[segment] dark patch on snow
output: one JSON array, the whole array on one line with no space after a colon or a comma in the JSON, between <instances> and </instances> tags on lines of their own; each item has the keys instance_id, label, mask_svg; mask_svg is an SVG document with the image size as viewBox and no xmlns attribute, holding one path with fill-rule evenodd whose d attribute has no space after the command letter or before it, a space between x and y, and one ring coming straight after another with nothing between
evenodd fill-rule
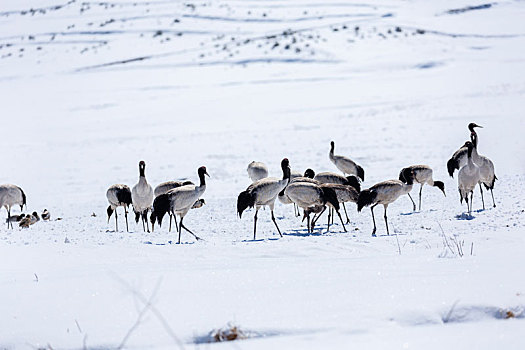
<instances>
[{"instance_id":1,"label":"dark patch on snow","mask_svg":"<svg viewBox=\"0 0 525 350\"><path fill-rule=\"evenodd\" d=\"M420 69L429 69L434 68L440 66L444 65L443 64L442 62L424 62L426 63L422 63L415 66L415 68Z\"/></svg>"},{"instance_id":2,"label":"dark patch on snow","mask_svg":"<svg viewBox=\"0 0 525 350\"><path fill-rule=\"evenodd\" d=\"M451 9L445 12L448 14L459 14L471 11L486 9L490 8L496 3L488 3L486 4L479 5L473 6L468 6L463 8L455 9Z\"/></svg>"}]
</instances>

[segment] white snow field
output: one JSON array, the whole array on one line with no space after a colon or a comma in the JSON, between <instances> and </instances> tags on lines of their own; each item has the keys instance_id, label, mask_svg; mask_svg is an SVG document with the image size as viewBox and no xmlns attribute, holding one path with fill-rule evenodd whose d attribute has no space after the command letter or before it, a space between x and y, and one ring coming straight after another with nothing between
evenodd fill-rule
<instances>
[{"instance_id":1,"label":"white snow field","mask_svg":"<svg viewBox=\"0 0 525 350\"><path fill-rule=\"evenodd\" d=\"M4 208L0 215L0 349L525 349L525 136L525 1L377 1L309 0L149 1L1 0L0 11L0 182L21 185L27 196L28 211L50 210L53 221L39 222L29 228L6 230ZM236 196L250 184L245 168L253 159L267 164L271 175L281 177L280 160L286 156L295 170L338 171L328 158L331 139L336 142L335 153L349 156L365 168L364 188L397 176L402 167L423 163L434 168L434 178L445 182L447 197L436 188L424 186L422 210L414 213L408 196L401 197L388 208L391 236L386 236L382 205L375 208L378 236L371 238L372 222L369 207L358 213L354 204L346 205L352 222L345 233L337 222L326 234L326 217L321 219L314 234L308 235L305 225L293 216L293 207L276 203L275 213L284 238L278 236L267 209L259 212L257 240L253 241L253 209L236 216ZM167 223L147 234L131 219L128 234L119 208L119 232L114 232L114 219L107 224L105 191L112 183L137 184L139 160L146 160L146 177L152 185L177 178L197 181L197 168L205 164L211 177L204 195L206 205L187 214L184 224L205 240L197 241L184 231L179 246L176 233L167 231ZM486 210L482 210L479 189L475 193L472 218L458 199L457 178L449 178L445 162L469 138L468 122L478 122L479 152L494 161L498 178L494 191L497 208L485 190ZM211 331L230 325L238 326L249 339L211 344ZM418 185L411 192L417 202Z\"/></svg>"}]
</instances>

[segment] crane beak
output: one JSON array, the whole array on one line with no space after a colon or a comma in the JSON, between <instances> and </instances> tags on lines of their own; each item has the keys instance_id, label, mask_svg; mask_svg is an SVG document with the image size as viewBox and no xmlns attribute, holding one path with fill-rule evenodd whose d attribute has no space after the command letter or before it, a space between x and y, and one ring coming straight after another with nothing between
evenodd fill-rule
<instances>
[{"instance_id":1,"label":"crane beak","mask_svg":"<svg viewBox=\"0 0 525 350\"><path fill-rule=\"evenodd\" d=\"M207 170L204 174L211 178L211 177L207 172Z\"/></svg>"}]
</instances>

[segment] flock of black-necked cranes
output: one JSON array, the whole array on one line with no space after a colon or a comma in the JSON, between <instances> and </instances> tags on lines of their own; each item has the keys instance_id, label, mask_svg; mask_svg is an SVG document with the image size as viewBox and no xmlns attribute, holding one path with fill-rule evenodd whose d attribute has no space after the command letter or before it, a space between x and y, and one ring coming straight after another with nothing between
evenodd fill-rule
<instances>
[{"instance_id":1,"label":"flock of black-necked cranes","mask_svg":"<svg viewBox=\"0 0 525 350\"><path fill-rule=\"evenodd\" d=\"M346 228L339 210L342 203L346 218L346 224L350 223L345 205L346 202L356 203L359 212L366 206L370 206L374 227L372 233L375 237L376 226L373 208L380 204L384 205L384 217L387 233L389 234L387 211L388 205L406 193L411 200L415 211L416 205L410 194L414 184L419 182L419 210L421 210L421 192L424 184L437 187L446 195L443 182L432 180L433 171L428 165L414 165L401 169L398 179L383 181L361 192L361 186L365 173L363 168L347 157L334 154L335 144L332 140L329 154L329 158L343 174L332 172L315 173L312 169L307 169L303 174L291 171L289 160L285 157L281 162L283 178L268 177L268 169L263 163L254 161L248 165L247 172L253 183L238 195L237 211L240 218L245 209L255 207L254 224L254 241L256 236L258 210L267 205L271 212L271 217L280 235L282 235L274 215L274 207L276 199L285 204L294 204L294 215L300 216L299 208L303 209L303 220L307 219L307 228L309 233L313 232L315 224L324 212L328 209L328 231L336 213L345 232ZM209 176L205 166L198 168L199 186L190 181L170 181L159 184L154 190L147 181L145 175L145 161L139 161L139 181L131 190L127 185L117 184L110 187L106 194L109 205L107 209L108 221L115 213L115 227L118 232L117 207L123 207L126 221L126 229L129 230L127 217L129 205L133 208L136 222L142 221L143 230L149 232L149 221L153 230L156 222L161 226L164 215L168 214L170 218L169 231L174 220L180 242L182 229L186 230L198 240L201 239L184 225L183 220L189 210L202 207L206 202L201 198L206 188L205 175ZM479 184L483 207L485 208L482 185L491 191L493 206L495 207L494 197L492 192L496 178L493 161L477 152L478 138L475 128L482 127L471 122L468 126L471 139L455 152L447 163L449 175L453 177L454 171L458 170L458 187L461 202L466 201L468 214L471 215L474 188ZM10 184L0 185L0 206L6 207L8 228L13 228L13 222L17 222L20 227L28 227L41 219L36 212L11 216L11 207L19 205L22 211L26 201L26 195L20 187ZM43 220L49 220L51 214L46 209L42 214Z\"/></svg>"}]
</instances>

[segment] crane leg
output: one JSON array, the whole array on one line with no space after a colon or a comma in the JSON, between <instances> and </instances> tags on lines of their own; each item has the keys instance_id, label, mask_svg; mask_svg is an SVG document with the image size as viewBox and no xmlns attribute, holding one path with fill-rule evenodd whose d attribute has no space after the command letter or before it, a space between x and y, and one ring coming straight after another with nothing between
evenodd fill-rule
<instances>
[{"instance_id":1,"label":"crane leg","mask_svg":"<svg viewBox=\"0 0 525 350\"><path fill-rule=\"evenodd\" d=\"M313 232L313 228L315 225L317 221L322 215L326 209L326 205L323 209L312 222L312 234Z\"/></svg>"},{"instance_id":2,"label":"crane leg","mask_svg":"<svg viewBox=\"0 0 525 350\"><path fill-rule=\"evenodd\" d=\"M484 199L482 187L482 185L480 181L479 184L480 192L482 200L483 210L485 210Z\"/></svg>"},{"instance_id":3,"label":"crane leg","mask_svg":"<svg viewBox=\"0 0 525 350\"><path fill-rule=\"evenodd\" d=\"M343 227L345 233L346 232L347 232L346 228L343 222L341 215L339 211L336 211L340 219L340 221Z\"/></svg>"},{"instance_id":4,"label":"crane leg","mask_svg":"<svg viewBox=\"0 0 525 350\"><path fill-rule=\"evenodd\" d=\"M327 229L327 233L331 231L329 231L330 229L330 212L329 210L328 216Z\"/></svg>"},{"instance_id":5,"label":"crane leg","mask_svg":"<svg viewBox=\"0 0 525 350\"><path fill-rule=\"evenodd\" d=\"M10 218L11 217L10 213L10 209L8 208L6 208L6 209L8 215L7 226L8 226L7 228L9 229L11 223L11 227L12 229L12 224Z\"/></svg>"},{"instance_id":6,"label":"crane leg","mask_svg":"<svg viewBox=\"0 0 525 350\"><path fill-rule=\"evenodd\" d=\"M169 225L169 232L171 232L172 226L172 215L170 212L169 216L170 220ZM178 227L177 230L178 232Z\"/></svg>"},{"instance_id":7,"label":"crane leg","mask_svg":"<svg viewBox=\"0 0 525 350\"><path fill-rule=\"evenodd\" d=\"M118 232L118 222L117 215L118 217L117 212L117 208L115 208L115 217L116 231L114 232Z\"/></svg>"},{"instance_id":8,"label":"crane leg","mask_svg":"<svg viewBox=\"0 0 525 350\"><path fill-rule=\"evenodd\" d=\"M148 210L144 211L143 215L143 219L146 225L147 232L150 233L149 224L147 216L147 211Z\"/></svg>"},{"instance_id":9,"label":"crane leg","mask_svg":"<svg viewBox=\"0 0 525 350\"><path fill-rule=\"evenodd\" d=\"M342 202L343 206L347 221L346 222L348 225L350 222L346 209L345 204L346 203Z\"/></svg>"},{"instance_id":10,"label":"crane leg","mask_svg":"<svg viewBox=\"0 0 525 350\"><path fill-rule=\"evenodd\" d=\"M196 240L201 240L201 238L197 236L190 230L185 226L184 226L182 222L183 222L183 218L181 216L181 221L179 227L179 233L181 230L181 228L183 228L192 235L193 235ZM179 244L180 242L180 233L179 235Z\"/></svg>"},{"instance_id":11,"label":"crane leg","mask_svg":"<svg viewBox=\"0 0 525 350\"><path fill-rule=\"evenodd\" d=\"M124 207L125 211L126 228L126 231L129 232L128 221L128 215L127 217L128 212L126 207Z\"/></svg>"},{"instance_id":12,"label":"crane leg","mask_svg":"<svg viewBox=\"0 0 525 350\"><path fill-rule=\"evenodd\" d=\"M181 237L182 223L182 217L181 219L181 225L179 225L178 232L178 243L179 245L181 241Z\"/></svg>"},{"instance_id":13,"label":"crane leg","mask_svg":"<svg viewBox=\"0 0 525 350\"><path fill-rule=\"evenodd\" d=\"M495 208L496 207L493 194L493 189L492 188L490 189L491 193L493 202L493 207Z\"/></svg>"},{"instance_id":14,"label":"crane leg","mask_svg":"<svg viewBox=\"0 0 525 350\"><path fill-rule=\"evenodd\" d=\"M387 218L387 206L384 206L384 217L387 231L387 235L389 235L389 230Z\"/></svg>"},{"instance_id":15,"label":"crane leg","mask_svg":"<svg viewBox=\"0 0 525 350\"><path fill-rule=\"evenodd\" d=\"M308 212L307 219L307 230L308 234L312 233L310 231L310 215Z\"/></svg>"},{"instance_id":16,"label":"crane leg","mask_svg":"<svg viewBox=\"0 0 525 350\"><path fill-rule=\"evenodd\" d=\"M409 197L413 204L413 211L416 211L416 205L411 196L410 193L407 193Z\"/></svg>"},{"instance_id":17,"label":"crane leg","mask_svg":"<svg viewBox=\"0 0 525 350\"><path fill-rule=\"evenodd\" d=\"M376 236L376 224L373 210L374 208L377 204L373 204L375 205L371 206L371 210L373 221L374 228L373 229L372 236Z\"/></svg>"},{"instance_id":18,"label":"crane leg","mask_svg":"<svg viewBox=\"0 0 525 350\"><path fill-rule=\"evenodd\" d=\"M419 195L419 211L421 211L421 201L422 191L423 185L422 183L420 188Z\"/></svg>"},{"instance_id":19,"label":"crane leg","mask_svg":"<svg viewBox=\"0 0 525 350\"><path fill-rule=\"evenodd\" d=\"M257 208L254 216L254 239L253 237L254 241L256 238L256 228L257 218L258 210Z\"/></svg>"},{"instance_id":20,"label":"crane leg","mask_svg":"<svg viewBox=\"0 0 525 350\"><path fill-rule=\"evenodd\" d=\"M279 228L275 219L273 210L271 210L271 214L272 220L274 223L281 237L283 237Z\"/></svg>"},{"instance_id":21,"label":"crane leg","mask_svg":"<svg viewBox=\"0 0 525 350\"><path fill-rule=\"evenodd\" d=\"M139 214L141 215L141 219L143 227L143 232L146 232L145 224L144 219L144 213ZM149 228L148 231L149 233Z\"/></svg>"},{"instance_id":22,"label":"crane leg","mask_svg":"<svg viewBox=\"0 0 525 350\"><path fill-rule=\"evenodd\" d=\"M469 215L471 215L471 213L473 205L473 189L470 194L471 194L470 203Z\"/></svg>"}]
</instances>

